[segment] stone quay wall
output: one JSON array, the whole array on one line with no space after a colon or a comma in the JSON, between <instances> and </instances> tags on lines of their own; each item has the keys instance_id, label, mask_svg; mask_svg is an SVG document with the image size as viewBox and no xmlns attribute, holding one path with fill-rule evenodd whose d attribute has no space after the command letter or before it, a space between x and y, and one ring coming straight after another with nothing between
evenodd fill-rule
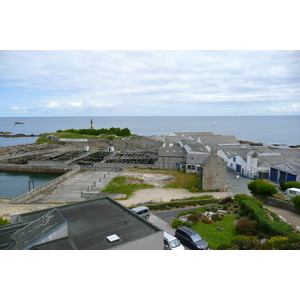
<instances>
[{"instance_id":1,"label":"stone quay wall","mask_svg":"<svg viewBox=\"0 0 300 300\"><path fill-rule=\"evenodd\" d=\"M76 173L80 171L80 167L77 167L72 170L45 184L22 195L18 197L12 199L12 203L23 203L27 201L31 198L43 192L48 189L57 185L70 177Z\"/></svg>"},{"instance_id":2,"label":"stone quay wall","mask_svg":"<svg viewBox=\"0 0 300 300\"><path fill-rule=\"evenodd\" d=\"M261 197L256 195L252 195L255 197L264 203L265 203L272 206L288 210L295 212L300 213L300 211L289 201L284 201L276 198L270 197Z\"/></svg>"}]
</instances>

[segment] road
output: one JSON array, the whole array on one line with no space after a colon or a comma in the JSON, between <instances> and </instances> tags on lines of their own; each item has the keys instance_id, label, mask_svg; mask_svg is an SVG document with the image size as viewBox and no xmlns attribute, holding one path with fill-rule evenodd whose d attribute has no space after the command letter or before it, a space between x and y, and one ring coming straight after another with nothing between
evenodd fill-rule
<instances>
[{"instance_id":1,"label":"road","mask_svg":"<svg viewBox=\"0 0 300 300\"><path fill-rule=\"evenodd\" d=\"M153 212L151 213L154 214L154 215L168 223L169 223L173 220L176 215L182 212L191 210L202 207L207 206L213 205L214 204L210 204L208 205L191 207L182 209L184 208L182 208L169 210L165 211Z\"/></svg>"}]
</instances>

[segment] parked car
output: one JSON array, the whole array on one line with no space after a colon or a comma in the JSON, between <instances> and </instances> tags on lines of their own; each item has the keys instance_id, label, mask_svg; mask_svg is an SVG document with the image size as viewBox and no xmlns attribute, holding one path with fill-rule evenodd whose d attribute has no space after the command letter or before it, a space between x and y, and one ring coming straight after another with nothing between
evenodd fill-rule
<instances>
[{"instance_id":1,"label":"parked car","mask_svg":"<svg viewBox=\"0 0 300 300\"><path fill-rule=\"evenodd\" d=\"M177 238L167 232L164 232L164 249L167 250L185 250L184 246L181 243Z\"/></svg>"},{"instance_id":2,"label":"parked car","mask_svg":"<svg viewBox=\"0 0 300 300\"><path fill-rule=\"evenodd\" d=\"M190 228L185 226L183 226L176 229L175 233L175 237L177 237L181 242L181 243L185 245L191 249L198 250L206 250L208 249L208 245L207 243L197 232Z\"/></svg>"},{"instance_id":3,"label":"parked car","mask_svg":"<svg viewBox=\"0 0 300 300\"><path fill-rule=\"evenodd\" d=\"M131 210L141 217L147 220L148 219L150 215L150 211L148 207L144 206L141 206L133 208Z\"/></svg>"},{"instance_id":4,"label":"parked car","mask_svg":"<svg viewBox=\"0 0 300 300\"><path fill-rule=\"evenodd\" d=\"M285 192L287 196L293 197L295 196L299 196L300 194L300 189L298 188L288 188Z\"/></svg>"}]
</instances>

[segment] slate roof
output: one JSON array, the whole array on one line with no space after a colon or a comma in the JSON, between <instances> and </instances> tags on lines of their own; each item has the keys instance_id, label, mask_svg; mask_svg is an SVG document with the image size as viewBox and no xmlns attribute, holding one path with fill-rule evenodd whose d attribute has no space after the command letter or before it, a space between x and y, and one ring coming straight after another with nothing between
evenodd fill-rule
<instances>
[{"instance_id":1,"label":"slate roof","mask_svg":"<svg viewBox=\"0 0 300 300\"><path fill-rule=\"evenodd\" d=\"M187 150L188 153L199 152L203 153L207 153L209 152L206 148L202 143L198 143L187 141L189 142L184 142L182 143L183 147Z\"/></svg>"},{"instance_id":2,"label":"slate roof","mask_svg":"<svg viewBox=\"0 0 300 300\"><path fill-rule=\"evenodd\" d=\"M300 175L300 162L285 162L287 163L276 164L278 165L274 165L271 167L279 170L282 171L296 175Z\"/></svg>"},{"instance_id":3,"label":"slate roof","mask_svg":"<svg viewBox=\"0 0 300 300\"><path fill-rule=\"evenodd\" d=\"M186 163L189 164L196 164L203 165L206 161L206 159L211 155L208 153L195 153L193 154L188 154L187 157Z\"/></svg>"},{"instance_id":4,"label":"slate roof","mask_svg":"<svg viewBox=\"0 0 300 300\"><path fill-rule=\"evenodd\" d=\"M185 148L183 147L160 147L158 156L161 157L186 157L187 152Z\"/></svg>"},{"instance_id":5,"label":"slate roof","mask_svg":"<svg viewBox=\"0 0 300 300\"><path fill-rule=\"evenodd\" d=\"M124 244L150 235L161 230L140 217L119 203L105 196L104 198L94 199L56 207L59 212L67 222L68 226L68 237L43 244L34 246L34 248L48 250L71 250L75 249L84 250L108 250L118 245ZM54 208L43 210L22 214L19 219L27 224L36 220ZM115 234L121 238L118 242L110 243L107 239L107 237ZM0 228L0 242L3 233ZM13 231L10 231L10 237L13 238ZM16 224L11 224L6 226L16 226ZM5 239L10 238L6 234Z\"/></svg>"},{"instance_id":6,"label":"slate roof","mask_svg":"<svg viewBox=\"0 0 300 300\"><path fill-rule=\"evenodd\" d=\"M224 135L214 135L212 136L202 136L200 137L201 143L203 143L205 145L209 145L210 147L214 147L218 145L226 144L233 145L231 144L238 145L240 144L238 140L232 135L222 136Z\"/></svg>"}]
</instances>

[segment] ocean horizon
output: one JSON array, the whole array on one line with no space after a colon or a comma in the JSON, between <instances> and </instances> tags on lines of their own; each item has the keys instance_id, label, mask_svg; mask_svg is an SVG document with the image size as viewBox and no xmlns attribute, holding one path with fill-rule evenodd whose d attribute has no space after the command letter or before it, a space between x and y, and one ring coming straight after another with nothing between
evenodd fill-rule
<instances>
[{"instance_id":1,"label":"ocean horizon","mask_svg":"<svg viewBox=\"0 0 300 300\"><path fill-rule=\"evenodd\" d=\"M213 134L228 135L233 135L239 140L245 140L255 142L260 142L269 145L273 144L296 145L300 145L300 116L125 116L100 116L93 116L65 117L60 116L56 117L0 117L0 131L9 131L13 134L23 133L28 135L32 134L53 133L59 130L89 128L91 119L93 120L94 129L115 127L124 128L129 128L132 134L148 136L155 135L168 135L174 132L212 132ZM38 139L33 137L15 138L6 138L0 137L0 146L4 146L33 143ZM20 122L25 124L15 124L15 122Z\"/></svg>"}]
</instances>

